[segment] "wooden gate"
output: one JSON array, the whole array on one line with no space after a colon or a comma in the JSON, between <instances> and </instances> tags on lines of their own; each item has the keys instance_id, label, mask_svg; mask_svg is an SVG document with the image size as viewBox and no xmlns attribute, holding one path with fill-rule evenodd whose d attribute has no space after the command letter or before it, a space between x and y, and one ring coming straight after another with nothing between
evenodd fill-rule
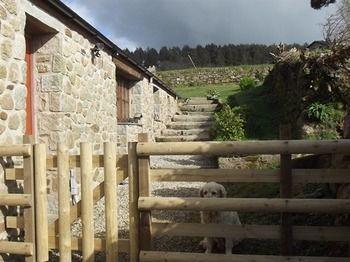
<instances>
[{"instance_id":1,"label":"wooden gate","mask_svg":"<svg viewBox=\"0 0 350 262\"><path fill-rule=\"evenodd\" d=\"M58 250L60 255L60 261L71 261L71 251L82 251L83 261L94 261L95 252L106 252L106 261L117 261L118 253L129 253L129 239L118 239L118 231L117 210L118 206L117 185L128 176L127 166L128 160L126 155L116 155L116 144L110 143L104 143L104 155L93 155L91 143L80 143L80 155L69 155L67 147L63 144L58 144L57 155L46 154L46 144L9 146L0 146L0 156L23 156L23 166L7 168L5 174L6 181L16 183L24 180L24 187L23 194L0 194L0 206L19 206L24 208L24 212L16 216L6 215L6 223L2 226L6 230L24 230L24 240L17 237L16 242L0 241L0 254L23 255L27 261L36 261L41 262L49 260L49 250ZM47 173L48 169L57 171L58 187L58 208L59 218L52 224L48 225L47 194ZM102 239L94 237L93 204L105 197L105 215L106 237ZM81 200L75 204L71 203L70 180L70 172L71 168L80 168L81 179ZM73 237L71 231L71 224L79 217L82 221L82 238ZM93 189L93 171L97 168L103 168L104 180Z\"/></svg>"},{"instance_id":2,"label":"wooden gate","mask_svg":"<svg viewBox=\"0 0 350 262\"><path fill-rule=\"evenodd\" d=\"M342 262L349 261L349 258L311 257L297 257L284 253L292 249L292 241L306 240L311 241L350 241L350 228L342 227L294 226L283 218L289 213L304 213L339 214L350 213L350 199L295 199L287 197L275 199L257 198L224 198L218 199L166 197L150 197L150 181L217 182L244 183L279 183L282 190L291 191L294 184L322 183L350 183L349 169L292 169L290 162L292 154L350 154L350 140L324 141L305 141L288 140L284 141L255 141L233 142L192 142L170 143L153 143L145 142L129 144L129 176L131 189L130 194L130 220L132 224L130 228L131 249L130 251L131 261L155 262L160 261L249 261L263 262L278 261ZM168 252L152 251L151 240L156 235L200 237L217 237L234 236L240 239L281 239L281 256L247 255L238 255ZM149 169L150 155L211 155L215 156L238 155L254 155L256 154L276 154L281 155L281 168L277 170L259 170L199 169ZM152 210L175 210L216 211L261 212L280 213L282 218L282 225L234 225L183 223L152 223L151 214Z\"/></svg>"},{"instance_id":3,"label":"wooden gate","mask_svg":"<svg viewBox=\"0 0 350 262\"><path fill-rule=\"evenodd\" d=\"M0 194L0 206L6 207L8 215L5 218L4 230L8 230L20 228L24 230L24 237L20 234L12 234L12 238L16 241L0 241L0 253L14 255L22 255L26 257L26 261L48 261L47 223L46 190L46 175L42 171L43 158L45 161L45 147L38 145L32 146L30 137L26 137L24 141L29 143L22 145L0 146L0 156L6 158L7 162L2 164L5 168L5 179L6 183L12 183L8 194ZM23 165L20 167L15 167L12 163L12 157L23 157L19 161ZM19 180L23 181L21 186L17 186L16 181ZM14 207L21 207L19 210Z\"/></svg>"}]
</instances>

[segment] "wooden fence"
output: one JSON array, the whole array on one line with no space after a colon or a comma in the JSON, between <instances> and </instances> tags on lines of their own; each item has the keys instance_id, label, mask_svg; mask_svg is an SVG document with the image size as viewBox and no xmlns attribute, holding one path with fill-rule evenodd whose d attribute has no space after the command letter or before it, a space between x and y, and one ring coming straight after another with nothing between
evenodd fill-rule
<instances>
[{"instance_id":1,"label":"wooden fence","mask_svg":"<svg viewBox=\"0 0 350 262\"><path fill-rule=\"evenodd\" d=\"M20 242L0 241L0 252L25 256L27 261L48 261L49 250L54 249L59 251L61 261L70 261L72 251L82 251L83 261L93 261L95 252L106 252L106 261L115 261L119 252L130 253L130 261L258 261L308 261L312 262L331 261L349 261L349 258L309 257L293 257L292 242L301 240L316 241L350 241L350 227L293 226L287 215L294 213L319 213L336 214L350 213L350 199L296 199L285 197L273 199L239 198L215 199L160 197L150 197L150 186L152 181L215 182L248 183L279 183L286 194L292 196L292 187L296 184L321 183L350 183L349 169L291 169L291 154L350 154L350 140L322 141L292 141L202 142L174 143L149 143L146 135L140 134L138 143L129 143L128 155L116 155L116 144L104 143L104 155L93 155L91 143L80 143L80 155L69 155L66 145L58 144L58 155L50 155L45 151L46 146L42 144L32 145L27 138L27 144L15 146L0 146L0 157L23 156L23 166L6 168L5 177L6 181L23 181L23 193L0 194L0 206L20 206L24 210L16 216L7 215L3 228L7 230L16 229L25 230L24 239ZM152 237L161 235L199 237L218 237L233 236L243 239L281 239L281 256L208 254L152 251ZM190 169L150 169L150 155L239 155L241 154L281 154L281 168L276 170ZM236 211L241 212L268 212L281 214L282 221L281 225L233 225L182 223L153 223L151 214L152 210ZM117 210L118 206L117 185L129 176L130 239L118 239L118 221ZM57 169L58 176L59 218L53 224L48 225L46 182L47 169ZM105 196L105 213L106 235L104 239L94 238L93 217L93 205ZM81 201L74 205L70 201L69 168L80 168L81 180ZM93 170L98 167L104 169L104 181L92 189ZM72 237L70 227L78 217L82 220L82 238Z\"/></svg>"},{"instance_id":2,"label":"wooden fence","mask_svg":"<svg viewBox=\"0 0 350 262\"><path fill-rule=\"evenodd\" d=\"M6 181L24 181L24 195L12 194L0 195L0 206L22 206L26 208L23 216L6 216L5 230L14 229L21 229L25 231L25 242L0 242L0 253L24 255L28 261L48 261L49 250L58 250L60 254L60 261L71 261L71 251L82 251L83 261L94 261L94 252L106 252L106 261L116 261L119 252L128 253L130 243L129 239L118 239L118 229L117 212L118 206L117 185L128 176L128 160L127 155L116 155L116 144L110 143L104 143L104 155L92 155L92 145L88 143L80 143L80 155L69 155L67 147L63 144L58 144L57 155L49 155L45 152L46 144L13 146L9 147L0 146L0 156L24 156L24 162L23 167L6 169ZM58 208L59 218L52 224L48 226L47 197L47 186L46 175L48 170L57 169L58 189ZM103 240L94 237L93 205L105 196L105 214L106 236ZM80 168L81 179L81 201L76 204L71 204L70 179L70 172L71 168ZM79 217L82 221L82 238L73 237L71 233L71 224ZM104 168L104 181L93 189L93 172L94 168Z\"/></svg>"},{"instance_id":3,"label":"wooden fence","mask_svg":"<svg viewBox=\"0 0 350 262\"><path fill-rule=\"evenodd\" d=\"M350 199L291 199L293 185L297 184L320 183L350 183L349 169L292 169L291 160L291 154L350 154L350 140L322 141L301 141L285 140L283 141L208 142L154 143L147 142L129 143L129 152L130 206L130 215L131 227L130 236L131 240L130 253L131 261L155 262L160 261L247 261L265 262L270 261L292 261L333 262L349 261L349 258L311 257L299 257L293 256L292 244L293 240L324 241L350 241L350 228L344 227L293 226L288 216L292 213L304 213L339 214L350 213ZM174 236L207 237L218 237L233 236L240 239L279 239L281 243L281 256L208 254L152 251L152 237L161 235ZM259 198L232 198L218 199L163 197L150 197L150 181L211 182L209 181L239 183L281 183L282 198L275 199ZM215 156L238 155L244 154L277 154L281 156L281 166L279 170L263 170L195 169L149 169L150 155L211 155ZM230 211L247 212L268 212L281 214L281 225L233 225L211 224L181 223L152 223L151 216L152 210Z\"/></svg>"}]
</instances>

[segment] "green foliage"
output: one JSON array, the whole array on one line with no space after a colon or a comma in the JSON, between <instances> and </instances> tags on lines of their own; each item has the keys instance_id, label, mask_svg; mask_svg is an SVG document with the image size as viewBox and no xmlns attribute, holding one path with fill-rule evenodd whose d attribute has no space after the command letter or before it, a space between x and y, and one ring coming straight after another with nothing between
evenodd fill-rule
<instances>
[{"instance_id":1,"label":"green foliage","mask_svg":"<svg viewBox=\"0 0 350 262\"><path fill-rule=\"evenodd\" d=\"M344 112L342 107L337 104L322 104L318 102L314 102L308 109L306 114L311 122L316 122L317 124L315 128L315 132L309 135L305 138L312 139L339 139L341 135L336 131L341 128L342 121L344 117Z\"/></svg>"},{"instance_id":2,"label":"green foliage","mask_svg":"<svg viewBox=\"0 0 350 262\"><path fill-rule=\"evenodd\" d=\"M245 122L242 116L241 108L237 107L231 108L227 105L224 105L222 109L218 112L214 114L214 124L212 130L215 134L216 140L223 141L231 141L240 140L244 138L244 126Z\"/></svg>"},{"instance_id":3,"label":"green foliage","mask_svg":"<svg viewBox=\"0 0 350 262\"><path fill-rule=\"evenodd\" d=\"M217 97L216 98L219 96L219 92L215 89L209 89L207 92L207 96L211 98Z\"/></svg>"},{"instance_id":4,"label":"green foliage","mask_svg":"<svg viewBox=\"0 0 350 262\"><path fill-rule=\"evenodd\" d=\"M349 105L350 97L350 75L348 71L348 66L350 55L350 46L337 45L325 50L321 49L315 50L300 50L294 49L283 52L283 46L280 53L276 55L276 62L274 67L270 72L265 81L265 85L272 87L271 99L275 100L275 106L281 113L281 121L292 123L292 129L297 137L303 123L299 120L303 113L308 111L310 105L316 102L328 103L341 101ZM310 113L323 119L327 117L323 113L325 108L318 106L314 106Z\"/></svg>"},{"instance_id":5,"label":"green foliage","mask_svg":"<svg viewBox=\"0 0 350 262\"><path fill-rule=\"evenodd\" d=\"M249 77L244 77L240 80L239 84L241 91L247 90L252 88L256 87L257 83L256 82L253 78Z\"/></svg>"},{"instance_id":6,"label":"green foliage","mask_svg":"<svg viewBox=\"0 0 350 262\"><path fill-rule=\"evenodd\" d=\"M311 104L307 110L307 116L312 120L321 122L325 122L330 118L331 110L332 110L331 107L328 106L324 104L322 104L318 102L315 102Z\"/></svg>"},{"instance_id":7,"label":"green foliage","mask_svg":"<svg viewBox=\"0 0 350 262\"><path fill-rule=\"evenodd\" d=\"M278 128L280 121L280 111L274 104L271 98L271 90L269 87L261 86L256 87L242 92L234 93L228 98L228 104L232 107L238 106L244 109L245 121L246 121L245 128L245 134L248 139L279 139L279 135Z\"/></svg>"}]
</instances>

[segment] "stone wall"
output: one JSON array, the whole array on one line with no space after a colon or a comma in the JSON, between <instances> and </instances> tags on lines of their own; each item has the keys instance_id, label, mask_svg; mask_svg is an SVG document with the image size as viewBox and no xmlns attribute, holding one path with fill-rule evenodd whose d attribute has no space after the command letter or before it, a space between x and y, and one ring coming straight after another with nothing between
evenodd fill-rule
<instances>
[{"instance_id":1,"label":"stone wall","mask_svg":"<svg viewBox=\"0 0 350 262\"><path fill-rule=\"evenodd\" d=\"M194 86L206 84L216 84L235 83L239 83L242 78L248 76L254 78L259 81L263 81L269 72L270 66L266 65L258 65L256 66L247 66L225 67L203 68L182 70L162 71L158 71L156 74L165 82L173 86Z\"/></svg>"},{"instance_id":2,"label":"stone wall","mask_svg":"<svg viewBox=\"0 0 350 262\"><path fill-rule=\"evenodd\" d=\"M26 43L25 32L29 19L35 19L35 24L39 23L47 27L45 33L37 33L32 36L33 93L34 131L35 142L43 142L47 144L49 153L55 153L57 142L63 142L67 144L71 154L79 153L79 142L93 142L95 154L102 154L102 143L106 141L117 142L120 147L119 151L125 153L127 142L135 140L138 133L143 132L148 132L152 138L163 129L177 109L176 99L161 89L159 93L159 98L154 99L152 81L146 77L132 88L131 105L131 111L133 115L139 114L143 116L136 125L118 125L117 121L116 80L118 73L108 50L100 52L101 57L92 57L91 49L98 41L79 28L57 18L38 7L28 0L0 0L0 144L22 144L26 126L26 100L27 96L26 79ZM48 176L49 202L50 206L49 211L55 214L57 210L57 193L56 170L48 170ZM4 178L4 172L0 169L0 193L11 191ZM101 178L99 170L95 170L94 177L96 183ZM6 234L0 233L0 240L6 238ZM0 228L4 221L0 212ZM159 116L155 117L156 109ZM79 178L79 169L76 174Z\"/></svg>"},{"instance_id":3,"label":"stone wall","mask_svg":"<svg viewBox=\"0 0 350 262\"><path fill-rule=\"evenodd\" d=\"M24 30L25 22L24 13L20 9L19 2L12 0L1 0L0 3L0 144L17 144L22 143L23 136L25 129L25 100L26 96L25 77L25 47ZM10 185L4 181L4 170L1 167L0 174L0 193L13 192L15 185ZM0 240L7 237L6 233L0 232ZM0 212L0 224L4 223L3 215ZM4 166L3 161L1 161L1 166ZM0 261L2 260L0 255Z\"/></svg>"},{"instance_id":4,"label":"stone wall","mask_svg":"<svg viewBox=\"0 0 350 262\"><path fill-rule=\"evenodd\" d=\"M102 152L101 144L105 141L117 142L116 97L116 79L115 67L110 55L102 52L100 57L92 58L90 50L94 44L85 39L79 33L66 28L64 33L55 35L42 46L38 48L34 56L36 75L36 89L38 96L38 134L40 141L48 144L50 151L55 151L57 142L64 141L68 146L72 153L76 153L80 142L85 141L94 143L94 149L97 154ZM41 39L37 40L42 43Z\"/></svg>"},{"instance_id":5,"label":"stone wall","mask_svg":"<svg viewBox=\"0 0 350 262\"><path fill-rule=\"evenodd\" d=\"M153 84L152 80L144 79L134 84L131 89L130 118L138 115L142 115L142 118L137 121L137 123L118 123L118 149L120 153L127 153L127 142L137 141L137 135L140 133L148 133L150 141L155 141L155 137L161 133L161 131L165 129L167 124L171 121L172 117L179 111L176 98L175 98L162 89Z\"/></svg>"}]
</instances>

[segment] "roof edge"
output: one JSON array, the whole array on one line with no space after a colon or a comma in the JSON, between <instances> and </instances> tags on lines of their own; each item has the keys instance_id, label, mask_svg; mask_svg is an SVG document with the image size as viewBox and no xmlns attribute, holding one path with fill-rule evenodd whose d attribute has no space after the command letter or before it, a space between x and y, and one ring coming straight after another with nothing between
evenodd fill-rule
<instances>
[{"instance_id":1,"label":"roof edge","mask_svg":"<svg viewBox=\"0 0 350 262\"><path fill-rule=\"evenodd\" d=\"M113 42L104 35L69 7L65 4L59 0L47 0L45 1L62 14L67 17L73 21L80 27L87 31L100 41L107 47L112 51L112 57L117 58L119 54L121 56L149 77L151 78L159 84L161 88L168 92L170 94L175 97L179 97L177 93L170 87L164 82L133 59L127 55L124 51Z\"/></svg>"}]
</instances>

